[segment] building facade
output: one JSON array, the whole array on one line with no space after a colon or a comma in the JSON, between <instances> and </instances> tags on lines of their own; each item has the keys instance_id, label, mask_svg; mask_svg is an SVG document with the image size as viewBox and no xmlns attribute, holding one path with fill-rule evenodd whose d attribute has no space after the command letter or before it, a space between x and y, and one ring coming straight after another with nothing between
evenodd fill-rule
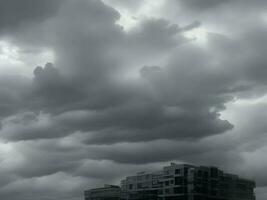
<instances>
[{"instance_id":1,"label":"building facade","mask_svg":"<svg viewBox=\"0 0 267 200\"><path fill-rule=\"evenodd\" d=\"M153 200L157 200L158 198L159 192L162 187L161 176L162 178L162 172L160 171L158 172L150 172L152 173L141 172L134 176L130 176L125 179L121 181L122 195L122 199L126 199L137 200L142 199L147 200L145 199Z\"/></svg>"},{"instance_id":2,"label":"building facade","mask_svg":"<svg viewBox=\"0 0 267 200\"><path fill-rule=\"evenodd\" d=\"M168 166L165 166L161 171L153 172L140 172L133 176L129 176L121 181L121 188L117 187L117 196L120 192L120 199L123 200L255 200L254 190L255 186L255 182L250 180L244 179L236 175L226 173L216 167L196 166L185 164L178 164L172 163ZM107 190L101 190L97 189L103 193L102 196L108 196ZM94 198L88 198L87 200L91 200ZM100 197L98 200L102 200ZM92 190L93 193L95 190Z\"/></svg>"},{"instance_id":3,"label":"building facade","mask_svg":"<svg viewBox=\"0 0 267 200\"><path fill-rule=\"evenodd\" d=\"M111 185L105 185L104 187L100 188L96 188L84 191L84 199L87 200L120 200L121 194L121 188L119 186Z\"/></svg>"},{"instance_id":4,"label":"building facade","mask_svg":"<svg viewBox=\"0 0 267 200\"><path fill-rule=\"evenodd\" d=\"M255 200L254 190L255 186L255 182L250 180L240 178L236 175L225 173L221 170L215 167L208 167L202 166L198 167L191 165L179 165L172 163L171 165L163 168L163 175L161 179L162 183L162 189L159 196L158 196L160 200Z\"/></svg>"}]
</instances>

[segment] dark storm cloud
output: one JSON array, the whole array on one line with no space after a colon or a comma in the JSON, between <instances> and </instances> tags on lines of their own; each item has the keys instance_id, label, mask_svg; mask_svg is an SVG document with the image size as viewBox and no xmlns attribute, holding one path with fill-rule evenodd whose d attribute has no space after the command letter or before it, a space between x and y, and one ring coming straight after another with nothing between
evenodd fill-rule
<instances>
[{"instance_id":1,"label":"dark storm cloud","mask_svg":"<svg viewBox=\"0 0 267 200\"><path fill-rule=\"evenodd\" d=\"M141 23L139 27L129 32L130 42L130 48L138 49L142 49L147 52L152 51L163 51L167 48L174 47L182 41L178 41L180 40L185 40L185 38L181 35L180 35L176 38L177 34L179 34L180 30L179 31L179 26L175 24L170 24L170 22L166 20L162 19L158 19L152 18L146 20ZM131 46L136 45L135 48Z\"/></svg>"},{"instance_id":2,"label":"dark storm cloud","mask_svg":"<svg viewBox=\"0 0 267 200\"><path fill-rule=\"evenodd\" d=\"M219 119L218 112L224 108L224 104L232 98L231 91L239 90L240 86L234 86L240 80L235 80L239 70L232 74L224 70L222 64L232 66L236 64L230 62L220 63L217 71L210 70L213 64L209 60L226 60L227 54L233 45L228 46L229 40L211 36L211 51L221 52L218 56L210 57L209 51L203 53L193 47L174 50L175 55L164 68L157 73L146 72L146 75L138 80L143 84L126 87L119 86L122 82L117 82L112 75L112 71L120 74L119 62L113 60L117 53L109 53L109 49L119 45L127 51L126 57L137 56L129 54L128 49L136 51L142 50L149 55L153 56L159 51L177 46L180 39L185 40L180 29L177 25L170 25L168 21L160 19L145 20L140 26L126 34L120 27L114 24L118 18L118 14L113 9L105 7L103 3L88 3L82 2L78 5L71 3L65 7L67 11L62 11L57 22L61 25L60 31L72 29L72 34L62 33L58 39L58 48L65 48L59 53L60 57L58 64L66 64L58 69L49 63L43 68L38 66L34 72L33 91L30 97L32 105L36 112L40 109L46 112L56 112L56 114L47 114L45 119L35 114L36 119L24 123L24 117L15 124L6 119L2 132L3 136L10 139L21 140L58 137L70 134L76 131L94 131L88 134L87 143L114 143L122 141L145 141L168 138L178 139L183 138L192 139L225 132L233 127L228 121ZM86 12L94 6L98 9L103 9L103 12ZM91 19L91 27L85 26L89 22L84 20L82 13ZM191 29L200 24L196 22L184 29ZM79 15L70 13L69 9L74 11L79 10ZM125 47L124 42L133 45ZM139 99L131 99L136 95ZM96 27L101 33L96 32ZM242 49L238 45L236 49ZM238 59L232 62L240 62ZM72 35L76 36L71 40ZM106 22L102 20L108 18ZM122 36L123 40L118 40Z\"/></svg>"},{"instance_id":3,"label":"dark storm cloud","mask_svg":"<svg viewBox=\"0 0 267 200\"><path fill-rule=\"evenodd\" d=\"M187 7L192 8L198 10L202 10L211 9L215 7L228 2L232 0L179 0L181 1L177 1L179 2L183 5Z\"/></svg>"},{"instance_id":4,"label":"dark storm cloud","mask_svg":"<svg viewBox=\"0 0 267 200\"><path fill-rule=\"evenodd\" d=\"M245 29L253 29L253 26L260 23L265 12L267 7L266 1L262 0L257 0L253 1L247 0L224 0L220 1L214 0L215 1L205 0L188 0L190 1L183 0L178 1L166 1L165 6L163 6L163 14L175 21L178 20L183 20L187 21L191 19L194 19L202 22L203 26L216 32L222 32L234 36L234 34L237 38L247 30ZM246 13L246 16L243 14ZM198 37L196 34L196 38Z\"/></svg>"},{"instance_id":5,"label":"dark storm cloud","mask_svg":"<svg viewBox=\"0 0 267 200\"><path fill-rule=\"evenodd\" d=\"M110 108L85 110L86 106L81 109L78 99L76 104L75 99L69 102L74 103L73 107L69 110L56 115L46 114L33 114L33 118L27 118L28 114L9 119L3 121L2 136L7 138L16 140L25 139L52 138L70 134L76 131L94 131L89 136L88 143L110 143L122 141L146 141L165 138L200 138L208 135L221 133L233 127L229 122L219 119L218 111L223 108L223 104L230 98L226 95L219 96L220 90L216 91L217 88L208 88L205 82L207 77L211 75L203 71L203 77L195 83L187 82L189 76L196 80L195 75L201 77L201 72L191 73L184 73L182 64L177 72L175 60L175 65L170 67L170 71L161 70L155 74L148 74L150 70L146 70L145 77L149 80L140 80L145 82L145 87L150 84L154 85L153 92L153 97L151 92L145 95L139 92L139 99L128 101L133 94L129 93L122 103ZM42 99L41 106L44 109L51 106L49 97L53 97L51 101L59 100L57 106L65 108L66 106L61 104L68 104L67 97L76 95L70 89L66 96L60 93L62 92L58 71L49 64L44 68L36 68L34 82L37 86L38 93L33 93ZM192 100L192 95L194 95L194 90L203 92L198 99ZM184 91L182 84L186 84L191 92ZM176 75L183 74L183 78L175 80ZM115 92L107 94L107 98L111 99ZM113 91L117 90L116 85L112 86ZM44 99L39 94L45 95ZM213 107L215 111L209 111ZM57 95L60 95L58 100ZM43 101L46 103L44 106ZM106 101L101 103L107 103ZM55 109L60 110L60 108Z\"/></svg>"},{"instance_id":6,"label":"dark storm cloud","mask_svg":"<svg viewBox=\"0 0 267 200\"><path fill-rule=\"evenodd\" d=\"M138 10L138 8L140 8L145 2L145 0L126 0L128 1L122 0L104 0L104 2L105 2L109 5L115 6L119 6L124 8L132 10L132 9L134 10Z\"/></svg>"},{"instance_id":7,"label":"dark storm cloud","mask_svg":"<svg viewBox=\"0 0 267 200\"><path fill-rule=\"evenodd\" d=\"M126 83L112 73L120 74L124 69L119 65L125 61L118 60L116 52L110 52L112 48L123 48L119 52L129 60L137 59L138 55L132 52L142 51L139 57L145 55L152 57L168 49L172 49L186 40L182 35L183 31L192 29L200 23L194 24L182 29L177 25L171 25L168 21L161 19L147 19L139 26L128 33L126 33L115 23L119 16L117 12L101 3L82 1L76 4L71 3L59 14L59 18L55 23L60 29L60 36L56 41L56 47L59 51L58 69L51 64L47 64L44 68L38 66L34 71L33 91L28 99L31 99L29 106L37 110L36 119L25 122L23 117L15 123L6 120L1 134L6 138L16 140L51 138L70 134L76 131L93 131L86 142L93 143L114 143L122 141L146 141L165 138L188 138L192 139L221 133L233 127L229 122L219 119L218 110L210 111L211 107L221 108L223 104L229 97L216 97L212 95L206 99L204 95L192 101L192 96L196 91L200 92L204 88L195 88L195 83L191 84L177 68L182 68L186 65L194 65L188 55L182 55L184 60L175 60L173 65L155 76L149 75L139 78L139 83ZM191 75L201 83L203 78L196 73ZM190 94L182 88L184 84L191 89ZM89 22L85 20L84 15L90 20L90 26L86 26ZM37 112L44 111L44 118ZM70 35L67 29L73 30ZM192 70L188 67L189 75ZM75 14L79 9L79 15Z\"/></svg>"},{"instance_id":8,"label":"dark storm cloud","mask_svg":"<svg viewBox=\"0 0 267 200\"><path fill-rule=\"evenodd\" d=\"M3 32L16 30L17 28L22 27L30 23L36 23L41 22L47 18L53 16L59 7L62 2L62 0L44 0L46 1L38 0L23 0L19 1L15 0L1 0L0 3L0 33L4 33Z\"/></svg>"},{"instance_id":9,"label":"dark storm cloud","mask_svg":"<svg viewBox=\"0 0 267 200\"><path fill-rule=\"evenodd\" d=\"M216 59L216 61L221 63L221 69L225 75L229 77L233 81L231 85L232 88L236 85L238 88L243 86L244 90L247 86L247 91L250 91L251 87L257 88L258 87L266 87L265 77L266 75L266 39L265 34L267 30L262 22L246 31L235 40L222 36L218 34L210 34L209 41L211 50L216 48L217 52L213 54ZM257 89L253 91L257 94ZM244 92L241 88L240 93Z\"/></svg>"},{"instance_id":10,"label":"dark storm cloud","mask_svg":"<svg viewBox=\"0 0 267 200\"><path fill-rule=\"evenodd\" d=\"M65 106L72 102L78 101L80 99L85 98L81 90L77 87L71 83L71 80L67 80L63 75L59 73L58 69L54 67L52 63L48 63L43 67L37 67L34 71L34 76L32 92L28 98L31 99L31 106L34 108L40 109L41 106L43 110L57 110L58 105L62 104L64 102Z\"/></svg>"},{"instance_id":11,"label":"dark storm cloud","mask_svg":"<svg viewBox=\"0 0 267 200\"><path fill-rule=\"evenodd\" d=\"M22 104L21 99L22 97L23 99L26 94L25 92L30 85L30 81L29 81L23 77L7 74L8 75L2 74L4 75L0 75L0 91L1 95L0 100L0 114L1 118L8 116L15 113L19 110L23 110L23 102Z\"/></svg>"},{"instance_id":12,"label":"dark storm cloud","mask_svg":"<svg viewBox=\"0 0 267 200\"><path fill-rule=\"evenodd\" d=\"M243 104L238 105L234 110L237 114L234 117L235 129L228 133L203 139L198 142L186 141L174 142L176 141L161 140L150 142L126 143L121 143L114 145L99 145L89 146L88 149L89 157L97 159L104 159L113 160L120 163L127 163L138 164L162 161L175 160L206 165L212 165L219 166L228 171L239 174L244 177L250 178L256 180L258 186L266 185L266 177L264 171L266 165L264 159L263 159L266 152L266 137L267 129L264 120L266 117L266 112L261 112L266 109L266 103L261 103L258 105L254 105L248 102ZM156 148L158 152L154 152Z\"/></svg>"},{"instance_id":13,"label":"dark storm cloud","mask_svg":"<svg viewBox=\"0 0 267 200\"><path fill-rule=\"evenodd\" d=\"M5 173L10 173L16 175L21 178L28 178L48 176L56 173L60 171L68 173L71 172L77 168L83 163L81 159L83 158L83 151L82 145L79 150L77 147L67 147L61 144L57 141L47 141L45 140L41 142L22 142L17 144L17 149L19 150L18 154L21 155L16 164L17 165L13 165L8 161L4 163L5 167ZM33 151L31 150L36 149Z\"/></svg>"},{"instance_id":14,"label":"dark storm cloud","mask_svg":"<svg viewBox=\"0 0 267 200\"><path fill-rule=\"evenodd\" d=\"M245 0L179 0L177 1L172 1L179 5L180 6L181 5L190 10L191 9L195 12L205 12L209 11L212 12L214 11L212 10L229 8L234 6L237 12L238 10L239 12L239 8L251 10L252 9L261 9L261 6L267 6L266 1L262 0L256 0L252 2L253 1Z\"/></svg>"},{"instance_id":15,"label":"dark storm cloud","mask_svg":"<svg viewBox=\"0 0 267 200\"><path fill-rule=\"evenodd\" d=\"M146 168L153 168L161 162L173 160L204 164L217 165L234 172L257 179L260 185L265 186L267 177L260 174L265 168L258 165L266 152L264 138L266 131L264 120L266 116L259 111L267 110L265 105L245 111L235 117L238 121L222 118L221 113L233 99L247 99L266 95L266 29L263 22L249 23L232 37L216 33L208 33L207 42L203 48L186 38L185 33L201 27L208 15L220 9L220 15L225 12L224 8L232 4L232 11L238 10L239 6L248 8L251 3L247 1L241 5L240 1L181 1L185 8L194 12L205 10L205 18L190 18L192 23L186 26L180 26L162 18L144 18L133 28L126 31L120 26L116 24L120 17L119 12L99 1L84 1L68 1L61 5L55 1L34 2L24 1L24 5L16 4L20 8L26 7L10 18L10 22L1 18L2 29L10 31L9 40L26 49L30 38L37 38L38 42L30 42L29 46L37 48L48 45L54 51L56 59L54 64L49 63L34 69L31 79L3 78L0 85L1 137L4 141L1 151L8 152L8 157L1 154L0 180L0 195L1 199L49 199L79 199L83 188L117 180L122 176ZM14 13L13 0L5 3L7 12L2 16L7 17ZM264 1L256 1L253 11L264 5ZM25 14L30 5L35 5L36 11ZM27 26L23 31L10 34L17 28ZM234 27L234 23L229 23L227 27ZM259 172L253 171L256 167ZM253 157L255 162L251 163Z\"/></svg>"}]
</instances>

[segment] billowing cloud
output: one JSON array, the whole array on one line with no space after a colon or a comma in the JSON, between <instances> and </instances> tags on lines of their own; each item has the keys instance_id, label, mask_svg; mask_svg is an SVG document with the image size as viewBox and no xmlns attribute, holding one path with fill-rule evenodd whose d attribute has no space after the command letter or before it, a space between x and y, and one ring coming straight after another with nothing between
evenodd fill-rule
<instances>
[{"instance_id":1,"label":"billowing cloud","mask_svg":"<svg viewBox=\"0 0 267 200\"><path fill-rule=\"evenodd\" d=\"M46 1L36 0L38 1L30 0L17 1L15 0L1 0L0 5L0 31L1 33L5 33L11 31L17 31L18 28L22 28L22 27L30 25L32 23L38 23L43 21L50 17L51 17L56 13L60 6L61 2L61 0L54 1L50 0Z\"/></svg>"},{"instance_id":2,"label":"billowing cloud","mask_svg":"<svg viewBox=\"0 0 267 200\"><path fill-rule=\"evenodd\" d=\"M267 177L263 175L267 164L262 161L266 152L266 135L267 129L265 119L267 83L266 78L266 21L263 8L266 4L261 0L253 2L236 0L214 1L207 0L195 1L163 1L162 12L158 12L158 17L151 13L136 18L136 24L127 30L117 22L124 13L119 10L123 8L138 13L148 5L153 8L151 1L105 1L108 5L100 1L91 0L67 1L10 1L1 1L0 18L0 33L4 41L17 47L16 55L28 53L38 56L40 52L50 50L54 56L53 60L47 60L47 64L40 63L27 77L13 71L1 75L0 83L0 143L0 199L80 199L83 189L109 183L118 183L121 177L140 171L159 168L171 161L208 165L216 165L226 170L257 180L257 195L264 200L264 189L267 183ZM200 28L205 31L205 43L200 43L187 35L195 34L197 39ZM251 10L249 14L240 18L240 10ZM19 62L30 63L21 56ZM176 13L177 7L182 12ZM7 55L0 51L2 57ZM239 21L242 27L237 27Z\"/></svg>"},{"instance_id":3,"label":"billowing cloud","mask_svg":"<svg viewBox=\"0 0 267 200\"><path fill-rule=\"evenodd\" d=\"M215 7L220 6L222 4L226 3L231 0L201 0L199 1L195 0L191 0L185 1L187 0L182 0L178 2L182 4L180 5L183 5L190 8L198 10L202 10L211 9Z\"/></svg>"}]
</instances>

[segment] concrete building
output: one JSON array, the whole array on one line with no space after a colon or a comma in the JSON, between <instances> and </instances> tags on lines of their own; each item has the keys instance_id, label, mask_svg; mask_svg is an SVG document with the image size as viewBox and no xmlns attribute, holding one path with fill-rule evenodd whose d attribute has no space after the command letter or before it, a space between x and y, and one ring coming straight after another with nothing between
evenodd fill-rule
<instances>
[{"instance_id":1,"label":"concrete building","mask_svg":"<svg viewBox=\"0 0 267 200\"><path fill-rule=\"evenodd\" d=\"M120 200L121 192L121 188L119 186L111 185L105 185L104 187L100 188L96 188L88 190L87 189L84 193L85 200Z\"/></svg>"},{"instance_id":2,"label":"concrete building","mask_svg":"<svg viewBox=\"0 0 267 200\"><path fill-rule=\"evenodd\" d=\"M160 172L150 172L152 173L141 172L134 176L130 176L125 179L121 181L122 195L122 199L129 199L134 200L143 199L156 200L158 199L159 191L162 187L161 176L162 178L162 171L158 171Z\"/></svg>"},{"instance_id":3,"label":"concrete building","mask_svg":"<svg viewBox=\"0 0 267 200\"><path fill-rule=\"evenodd\" d=\"M254 190L255 186L255 182L250 180L240 178L236 175L225 173L216 167L196 166L185 164L178 164L172 163L168 166L165 166L162 171L147 173L143 172L136 175L127 177L121 182L123 199L130 200L255 200Z\"/></svg>"},{"instance_id":4,"label":"concrete building","mask_svg":"<svg viewBox=\"0 0 267 200\"><path fill-rule=\"evenodd\" d=\"M172 163L168 166L165 166L162 171L152 172L140 172L133 176L129 176L121 181L121 188L118 187L114 188L108 187L95 189L85 192L86 200L118 199L127 200L255 200L254 190L255 186L255 182L250 180L244 179L236 175L226 173L216 167L196 166L185 164L178 164Z\"/></svg>"},{"instance_id":5,"label":"concrete building","mask_svg":"<svg viewBox=\"0 0 267 200\"><path fill-rule=\"evenodd\" d=\"M163 168L163 176L162 176L160 181L162 182L162 188L159 193L158 199L166 200L173 199L189 200L193 199L191 198L194 186L193 179L193 170L191 170L195 167L191 165L182 164L184 165L179 165L172 163L171 164L171 165Z\"/></svg>"}]
</instances>

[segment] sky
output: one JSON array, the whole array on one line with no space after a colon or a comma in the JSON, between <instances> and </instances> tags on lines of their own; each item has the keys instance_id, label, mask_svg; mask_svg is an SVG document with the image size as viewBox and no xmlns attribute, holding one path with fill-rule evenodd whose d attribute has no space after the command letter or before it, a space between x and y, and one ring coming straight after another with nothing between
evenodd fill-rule
<instances>
[{"instance_id":1,"label":"sky","mask_svg":"<svg viewBox=\"0 0 267 200\"><path fill-rule=\"evenodd\" d=\"M224 170L256 181L257 186L256 191L257 200L265 200L267 196L267 122L267 0L261 0L74 0L0 0L0 200L81 200L85 189L101 186L105 183L118 184L122 178L140 171L151 171L159 169L171 162L218 166Z\"/></svg>"}]
</instances>

